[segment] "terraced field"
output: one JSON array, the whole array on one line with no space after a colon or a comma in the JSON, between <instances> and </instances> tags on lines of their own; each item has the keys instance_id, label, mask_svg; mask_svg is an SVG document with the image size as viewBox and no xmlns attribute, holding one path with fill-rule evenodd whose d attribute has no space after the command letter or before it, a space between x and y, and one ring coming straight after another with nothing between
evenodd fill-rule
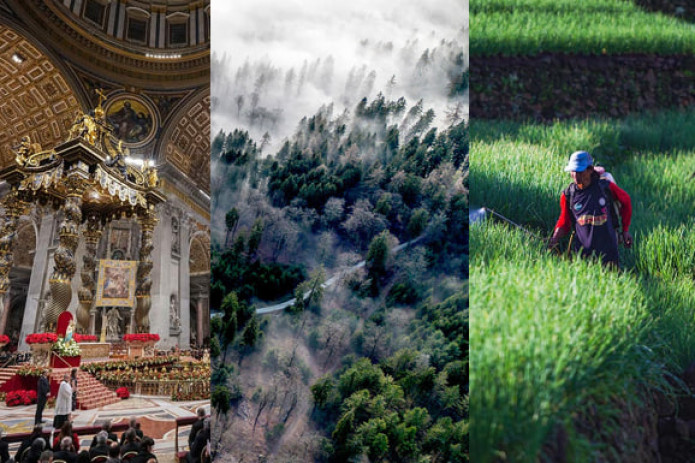
<instances>
[{"instance_id":1,"label":"terraced field","mask_svg":"<svg viewBox=\"0 0 695 463\"><path fill-rule=\"evenodd\" d=\"M688 392L686 369L695 361L695 288L693 282L695 255L692 206L695 202L695 181L688 178L695 170L695 112L671 112L617 119L572 121L544 125L531 123L473 121L471 128L473 161L470 167L471 205L491 207L541 236L549 236L559 213L559 193L571 180L561 169L571 151L589 148L598 162L606 167L633 199L633 250L621 249L622 272L607 271L594 262L574 261L547 252L542 241L512 227L491 221L471 226L471 441L472 461L654 461L654 454L665 451L663 423L691 419L683 406L679 411L663 406ZM687 455L693 449L679 441L669 455Z\"/></svg>"},{"instance_id":2,"label":"terraced field","mask_svg":"<svg viewBox=\"0 0 695 463\"><path fill-rule=\"evenodd\" d=\"M695 26L679 19L659 13L649 12L628 0L584 0L580 2L571 0L471 0L470 5L471 21L470 50L472 56L486 56L500 54L507 56L534 55L543 52L553 52L603 54L644 53L675 54L692 53L695 49Z\"/></svg>"}]
</instances>

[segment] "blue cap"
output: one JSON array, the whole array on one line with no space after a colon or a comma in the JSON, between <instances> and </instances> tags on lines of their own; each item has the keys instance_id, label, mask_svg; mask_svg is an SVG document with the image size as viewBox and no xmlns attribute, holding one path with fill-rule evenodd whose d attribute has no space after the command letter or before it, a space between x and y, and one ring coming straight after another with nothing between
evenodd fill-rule
<instances>
[{"instance_id":1,"label":"blue cap","mask_svg":"<svg viewBox=\"0 0 695 463\"><path fill-rule=\"evenodd\" d=\"M593 165L593 160L591 156L588 152L584 151L575 151L570 157L569 161L567 165L564 169L564 171L569 172L582 172L588 168L589 166Z\"/></svg>"}]
</instances>

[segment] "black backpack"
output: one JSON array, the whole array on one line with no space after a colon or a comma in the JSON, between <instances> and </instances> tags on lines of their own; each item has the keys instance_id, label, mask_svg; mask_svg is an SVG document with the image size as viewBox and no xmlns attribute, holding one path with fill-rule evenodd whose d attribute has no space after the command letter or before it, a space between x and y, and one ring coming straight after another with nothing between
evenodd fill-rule
<instances>
[{"instance_id":1,"label":"black backpack","mask_svg":"<svg viewBox=\"0 0 695 463\"><path fill-rule=\"evenodd\" d=\"M614 230L616 233L618 238L618 242L622 242L622 237L620 224L619 205L614 199L610 190L610 181L608 180L599 178L598 181L601 189L608 202L608 208ZM569 208L572 202L573 197L576 191L577 187L576 183L572 182L568 188L563 191L566 201L566 206ZM575 217L570 210L569 213L573 231L574 231Z\"/></svg>"}]
</instances>

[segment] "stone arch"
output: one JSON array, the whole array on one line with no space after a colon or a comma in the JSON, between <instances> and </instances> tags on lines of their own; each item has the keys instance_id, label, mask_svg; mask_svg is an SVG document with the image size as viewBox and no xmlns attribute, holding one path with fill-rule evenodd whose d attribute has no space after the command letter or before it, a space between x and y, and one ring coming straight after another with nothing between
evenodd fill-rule
<instances>
[{"instance_id":1,"label":"stone arch","mask_svg":"<svg viewBox=\"0 0 695 463\"><path fill-rule=\"evenodd\" d=\"M191 334L196 333L190 337L191 345L201 346L209 335L209 294L210 272L210 236L209 231L201 231L194 232L189 242L190 249L189 254L189 265L191 294L190 303L190 312Z\"/></svg>"},{"instance_id":2,"label":"stone arch","mask_svg":"<svg viewBox=\"0 0 695 463\"><path fill-rule=\"evenodd\" d=\"M170 116L166 131L162 136L154 152L160 153L159 164L169 163L185 175L200 189L209 194L210 190L210 88L206 87L188 97L188 99L174 114Z\"/></svg>"},{"instance_id":3,"label":"stone arch","mask_svg":"<svg viewBox=\"0 0 695 463\"><path fill-rule=\"evenodd\" d=\"M206 232L201 231L193 234L189 243L189 259L190 273L192 276L211 272L210 271L210 235Z\"/></svg>"}]
</instances>

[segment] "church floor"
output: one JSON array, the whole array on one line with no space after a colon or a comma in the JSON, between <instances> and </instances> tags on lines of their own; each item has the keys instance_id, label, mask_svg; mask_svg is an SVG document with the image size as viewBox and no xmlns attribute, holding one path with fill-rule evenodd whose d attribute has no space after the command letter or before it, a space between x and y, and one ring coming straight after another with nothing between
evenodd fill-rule
<instances>
[{"instance_id":1,"label":"church floor","mask_svg":"<svg viewBox=\"0 0 695 463\"><path fill-rule=\"evenodd\" d=\"M143 432L155 440L155 453L158 457L160 463L174 463L175 418L194 416L197 408L203 405L209 412L210 406L210 401L174 402L165 398L160 398L140 396L132 396L128 399L96 409L88 410L77 410L72 416L74 426L86 426L99 425L109 418L113 423L126 422L131 416L135 416L141 424ZM13 407L7 407L4 402L0 404L0 428L9 434L30 431L33 427L36 405ZM187 445L190 426L180 427L179 434L179 448L183 449ZM46 409L43 414L46 430L52 430L53 409ZM88 448L92 440L92 436L80 436L82 449ZM10 446L11 450L18 448L18 443Z\"/></svg>"}]
</instances>

